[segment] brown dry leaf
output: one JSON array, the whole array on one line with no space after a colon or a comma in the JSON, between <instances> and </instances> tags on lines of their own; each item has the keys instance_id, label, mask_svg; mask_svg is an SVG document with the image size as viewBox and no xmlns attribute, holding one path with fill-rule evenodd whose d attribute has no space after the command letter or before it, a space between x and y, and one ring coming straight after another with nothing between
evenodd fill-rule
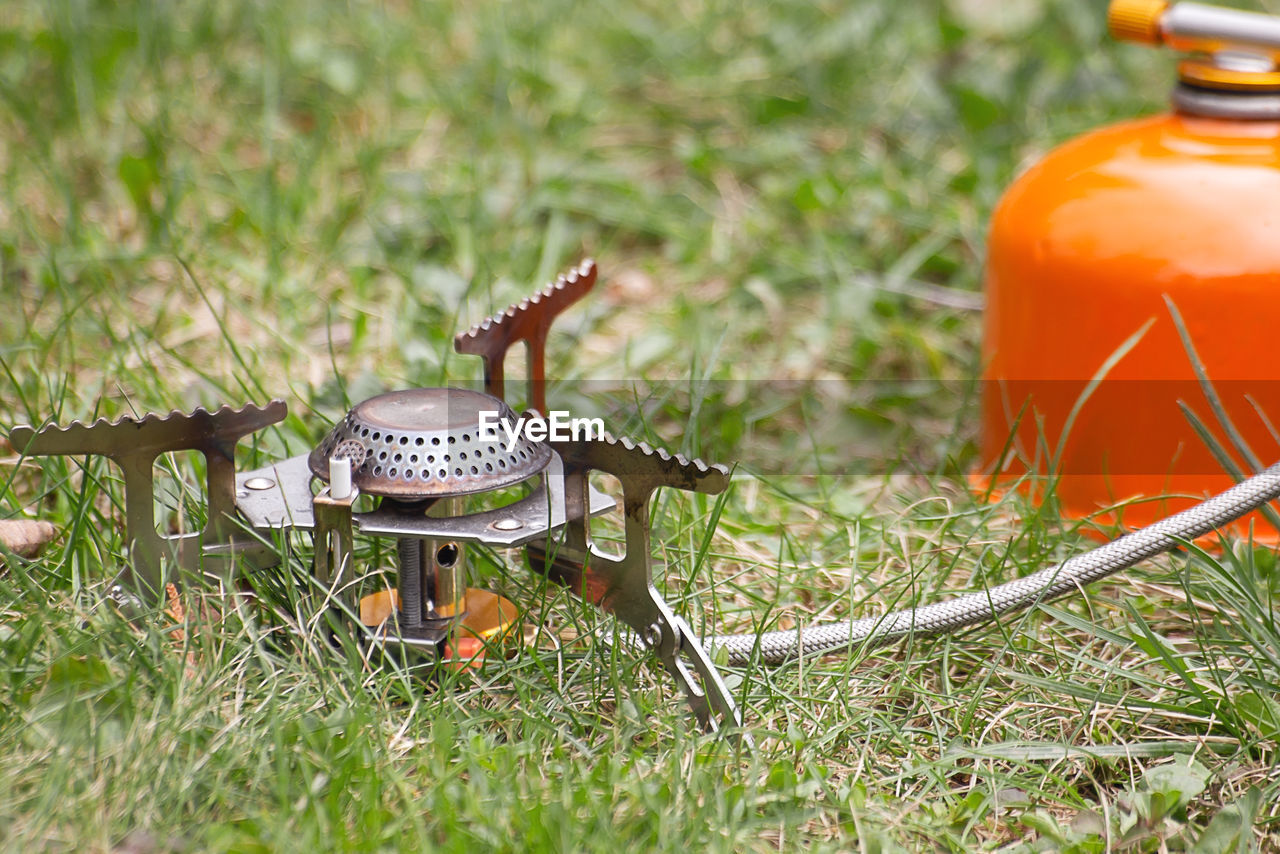
<instances>
[{"instance_id":1,"label":"brown dry leaf","mask_svg":"<svg viewBox=\"0 0 1280 854\"><path fill-rule=\"evenodd\" d=\"M177 642L182 642L185 638L185 632L181 625L186 620L186 611L176 586L172 583L167 583L165 587L167 606L164 613L180 626L170 632L170 637Z\"/></svg>"},{"instance_id":2,"label":"brown dry leaf","mask_svg":"<svg viewBox=\"0 0 1280 854\"><path fill-rule=\"evenodd\" d=\"M182 595L174 583L165 584L166 607L164 613L178 625L169 632L170 638L180 647L186 639L186 634L183 624L187 622L189 613L182 599ZM197 616L204 625L216 624L221 618L220 612L203 602L197 602L197 615L192 617L192 625ZM188 678L194 678L197 674L196 666L197 660L194 650L189 650L186 655L186 667L183 674Z\"/></svg>"},{"instance_id":3,"label":"brown dry leaf","mask_svg":"<svg viewBox=\"0 0 1280 854\"><path fill-rule=\"evenodd\" d=\"M0 520L0 542L7 549L22 557L29 558L37 556L49 542L57 536L58 528L49 522L37 520L17 519Z\"/></svg>"},{"instance_id":4,"label":"brown dry leaf","mask_svg":"<svg viewBox=\"0 0 1280 854\"><path fill-rule=\"evenodd\" d=\"M612 302L625 305L646 303L652 300L657 292L657 285L649 275L637 269L624 269L605 282L605 293Z\"/></svg>"}]
</instances>

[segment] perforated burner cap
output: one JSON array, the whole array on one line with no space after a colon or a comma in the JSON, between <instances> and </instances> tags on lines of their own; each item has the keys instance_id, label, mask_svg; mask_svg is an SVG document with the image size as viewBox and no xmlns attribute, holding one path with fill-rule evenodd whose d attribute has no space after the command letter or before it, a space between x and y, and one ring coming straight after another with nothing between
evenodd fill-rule
<instances>
[{"instance_id":1,"label":"perforated burner cap","mask_svg":"<svg viewBox=\"0 0 1280 854\"><path fill-rule=\"evenodd\" d=\"M327 482L331 455L347 456L353 463L353 484L364 493L409 500L481 493L521 482L541 472L550 462L551 452L549 446L520 437L508 452L506 432L487 432L481 429L481 413L497 412L496 420L514 424L517 416L507 404L491 395L462 389L434 388L398 391L376 396L355 406L308 457L311 473Z\"/></svg>"}]
</instances>

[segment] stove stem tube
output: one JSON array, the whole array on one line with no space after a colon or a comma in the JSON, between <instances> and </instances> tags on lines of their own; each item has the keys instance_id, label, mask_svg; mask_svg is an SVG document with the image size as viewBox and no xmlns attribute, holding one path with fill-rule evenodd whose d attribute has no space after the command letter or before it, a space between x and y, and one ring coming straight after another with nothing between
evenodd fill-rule
<instances>
[{"instance_id":1,"label":"stove stem tube","mask_svg":"<svg viewBox=\"0 0 1280 854\"><path fill-rule=\"evenodd\" d=\"M427 574L431 579L432 606L435 613L443 617L461 617L466 611L465 557L460 543L430 540L424 542L423 563L430 567ZM463 510L463 503L457 496L441 500L433 506L431 516L452 517L460 515Z\"/></svg>"},{"instance_id":2,"label":"stove stem tube","mask_svg":"<svg viewBox=\"0 0 1280 854\"><path fill-rule=\"evenodd\" d=\"M456 617L465 613L465 601L466 587L463 575L464 563L461 547L457 543L450 542L442 544L431 543L433 552L430 556L424 555L434 566L434 607L441 616Z\"/></svg>"},{"instance_id":3,"label":"stove stem tube","mask_svg":"<svg viewBox=\"0 0 1280 854\"><path fill-rule=\"evenodd\" d=\"M401 618L405 627L418 627L422 625L423 607L422 582L422 558L421 541L414 538L403 537L397 540L398 582L400 600Z\"/></svg>"},{"instance_id":4,"label":"stove stem tube","mask_svg":"<svg viewBox=\"0 0 1280 854\"><path fill-rule=\"evenodd\" d=\"M424 614L429 614L436 609L436 604L438 600L435 563L434 556L434 540L419 541L420 549L420 569L423 586L422 595Z\"/></svg>"}]
</instances>

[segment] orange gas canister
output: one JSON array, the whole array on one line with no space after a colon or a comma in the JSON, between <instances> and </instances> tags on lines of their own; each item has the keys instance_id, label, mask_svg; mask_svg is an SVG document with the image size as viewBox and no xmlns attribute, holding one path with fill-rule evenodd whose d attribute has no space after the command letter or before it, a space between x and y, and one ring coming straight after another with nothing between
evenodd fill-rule
<instances>
[{"instance_id":1,"label":"orange gas canister","mask_svg":"<svg viewBox=\"0 0 1280 854\"><path fill-rule=\"evenodd\" d=\"M998 205L991 225L987 259L982 408L984 465L1003 483L1029 470L1056 474L1055 492L1065 513L1079 518L1096 514L1132 527L1149 523L1231 484L1230 466L1245 471L1280 457L1280 18L1189 3L1168 4L1159 0L1117 0L1110 8L1109 23L1115 37L1167 46L1184 53L1171 113L1100 129L1055 149L1014 183ZM1237 525L1255 524L1258 536L1275 540L1276 531L1252 516Z\"/></svg>"}]
</instances>

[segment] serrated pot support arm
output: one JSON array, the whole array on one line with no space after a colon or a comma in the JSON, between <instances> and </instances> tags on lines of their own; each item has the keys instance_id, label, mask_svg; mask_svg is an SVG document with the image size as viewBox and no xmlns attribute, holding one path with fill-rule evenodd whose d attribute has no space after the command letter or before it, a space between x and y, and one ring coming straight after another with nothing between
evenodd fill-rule
<instances>
[{"instance_id":1,"label":"serrated pot support arm","mask_svg":"<svg viewBox=\"0 0 1280 854\"><path fill-rule=\"evenodd\" d=\"M741 727L741 719L731 695L698 638L684 619L676 615L653 584L650 550L650 500L657 489L663 486L707 494L721 493L730 483L727 468L657 450L642 442L607 437L602 441L551 442L565 464L566 525L562 542L529 545L527 552L531 566L625 623L660 660L682 688L699 721L710 731L722 723ZM592 471L613 475L621 485L625 532L625 551L619 556L608 555L591 543L586 508L590 491L589 476Z\"/></svg>"},{"instance_id":2,"label":"serrated pot support arm","mask_svg":"<svg viewBox=\"0 0 1280 854\"><path fill-rule=\"evenodd\" d=\"M9 438L16 451L28 455L102 455L112 460L122 471L125 484L126 530L130 564L116 584L131 591L159 596L177 568L193 573L226 556L203 553L204 543L228 544L232 551L244 530L236 523L235 448L241 438L284 419L288 410L283 400L273 400L265 406L249 404L237 410L226 405L212 412L200 407L189 413L175 411L165 415L126 416L113 421L101 419L88 425L77 420L66 426L50 424L38 430L29 426L14 427ZM156 528L153 498L153 470L156 459L167 452L196 451L206 457L208 520L203 531L174 535L161 535Z\"/></svg>"}]
</instances>

